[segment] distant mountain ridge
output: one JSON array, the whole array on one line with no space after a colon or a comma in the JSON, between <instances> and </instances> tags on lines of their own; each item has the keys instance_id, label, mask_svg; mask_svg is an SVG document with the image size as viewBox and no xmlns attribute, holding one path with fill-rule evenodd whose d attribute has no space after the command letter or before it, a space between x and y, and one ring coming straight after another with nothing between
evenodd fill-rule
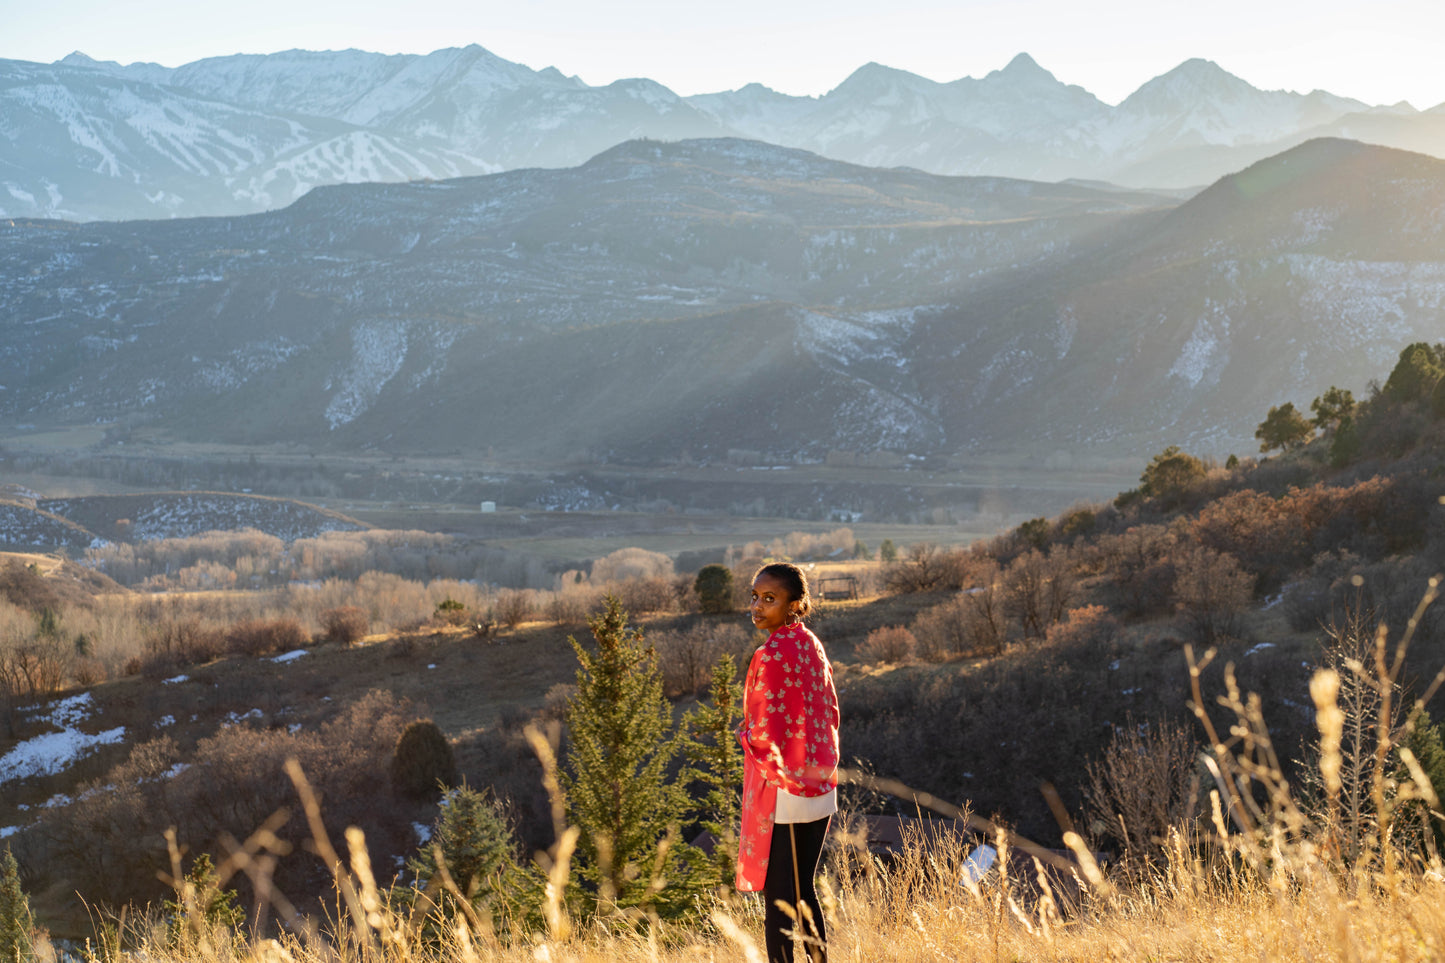
<instances>
[{"instance_id":1,"label":"distant mountain ridge","mask_svg":"<svg viewBox=\"0 0 1445 963\"><path fill-rule=\"evenodd\" d=\"M822 97L793 97L757 85L685 98L648 79L629 79L594 88L551 67L537 72L474 45L419 55L303 51L210 58L179 67L98 62L77 52L52 65L0 60L0 125L13 133L0 146L0 215L103 219L239 214L281 207L324 184L446 178L530 167L570 168L624 140L738 136L793 147L872 167L908 166L938 174L999 176L1051 181L1082 178L1150 188L1196 187L1316 136L1339 136L1445 156L1445 111L1373 106L1319 91L1305 95L1257 89L1206 60L1191 60L1143 85L1118 106L1109 106L1078 86L1062 84L1025 53L984 77L941 83L877 64L866 64Z\"/></svg>"},{"instance_id":2,"label":"distant mountain ridge","mask_svg":"<svg viewBox=\"0 0 1445 963\"><path fill-rule=\"evenodd\" d=\"M114 439L145 425L189 438L238 443L288 442L314 449L425 452L486 449L534 463L722 458L739 449L782 463L881 450L939 458L995 450L1140 457L1176 442L1205 453L1253 450L1252 431L1270 405L1307 401L1329 382L1358 391L1410 341L1439 339L1445 309L1445 160L1337 139L1317 139L1226 177L1181 206L1173 196L1092 187L866 168L759 142L712 138L668 144L633 140L570 170L524 170L431 183L321 187L284 210L242 217L75 225L52 221L0 221L0 416L16 422L111 425Z\"/></svg>"}]
</instances>

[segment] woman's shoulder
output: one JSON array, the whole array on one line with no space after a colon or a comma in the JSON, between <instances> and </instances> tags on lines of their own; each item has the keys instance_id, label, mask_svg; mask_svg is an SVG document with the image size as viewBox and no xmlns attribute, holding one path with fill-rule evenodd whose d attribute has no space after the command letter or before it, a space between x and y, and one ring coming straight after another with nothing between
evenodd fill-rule
<instances>
[{"instance_id":1,"label":"woman's shoulder","mask_svg":"<svg viewBox=\"0 0 1445 963\"><path fill-rule=\"evenodd\" d=\"M816 635L803 623L792 623L776 629L769 637L764 647L780 654L823 655L823 647Z\"/></svg>"}]
</instances>

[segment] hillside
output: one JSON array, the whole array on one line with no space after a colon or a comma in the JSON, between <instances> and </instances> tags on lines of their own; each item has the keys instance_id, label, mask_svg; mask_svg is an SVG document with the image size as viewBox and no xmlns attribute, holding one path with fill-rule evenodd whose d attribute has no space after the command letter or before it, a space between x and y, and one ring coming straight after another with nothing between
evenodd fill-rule
<instances>
[{"instance_id":1,"label":"hillside","mask_svg":"<svg viewBox=\"0 0 1445 963\"><path fill-rule=\"evenodd\" d=\"M1107 455L1141 458L1173 441L1219 455L1248 449L1259 411L1320 381L1360 388L1397 345L1438 331L1445 306L1438 211L1445 205L1445 161L1341 140L1315 140L1228 177L1183 205L1155 194L853 167L792 150L733 140L626 144L568 171L525 171L435 183L325 188L282 211L252 217L112 225L22 221L0 228L1 413L17 421L111 425L114 442L134 427L235 444L283 442L336 451L443 452L467 449L545 463L719 459L738 449L778 463L883 449L923 457L1023 451L1065 460Z\"/></svg>"},{"instance_id":2,"label":"hillside","mask_svg":"<svg viewBox=\"0 0 1445 963\"><path fill-rule=\"evenodd\" d=\"M159 492L142 495L119 495L48 499L39 497L0 502L0 545L11 547L63 547L77 554L105 542L187 537L220 530L253 529L289 542L329 531L359 531L366 526L335 511L286 499L216 492Z\"/></svg>"}]
</instances>

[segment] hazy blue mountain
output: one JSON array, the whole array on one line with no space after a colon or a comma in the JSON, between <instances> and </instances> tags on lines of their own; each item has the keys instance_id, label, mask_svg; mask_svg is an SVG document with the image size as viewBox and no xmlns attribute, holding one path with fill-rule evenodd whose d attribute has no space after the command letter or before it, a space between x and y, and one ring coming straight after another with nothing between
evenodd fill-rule
<instances>
[{"instance_id":1,"label":"hazy blue mountain","mask_svg":"<svg viewBox=\"0 0 1445 963\"><path fill-rule=\"evenodd\" d=\"M53 66L0 60L0 125L10 133L0 145L0 215L88 220L246 213L282 207L319 184L447 178L530 167L570 168L624 140L744 136L874 167L906 166L941 174L1000 176L1041 180L1096 180L1152 189L1194 188L1312 138L1334 135L1445 156L1445 114L1398 105L1378 108L1322 92L1261 91L1206 60L1192 60L1145 84L1118 106L1109 106L1078 86L1065 85L1025 54L986 76L940 83L879 64L866 64L822 97L792 97L752 83L736 91L681 97L649 79L632 79L594 88L551 67L536 72L474 45L419 55L385 55L356 50L220 56L173 68L96 61L76 52Z\"/></svg>"}]
</instances>

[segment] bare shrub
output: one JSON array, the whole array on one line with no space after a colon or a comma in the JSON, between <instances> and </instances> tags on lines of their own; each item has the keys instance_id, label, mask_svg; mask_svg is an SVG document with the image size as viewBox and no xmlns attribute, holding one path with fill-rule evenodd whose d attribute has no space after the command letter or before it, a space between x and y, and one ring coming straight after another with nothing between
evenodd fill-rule
<instances>
[{"instance_id":1,"label":"bare shrub","mask_svg":"<svg viewBox=\"0 0 1445 963\"><path fill-rule=\"evenodd\" d=\"M1004 591L1007 611L1018 620L1027 637L1042 638L1048 627L1062 618L1075 589L1073 576L1061 553L1046 556L1036 550L1032 549L1015 559L1008 569L1004 579Z\"/></svg>"},{"instance_id":2,"label":"bare shrub","mask_svg":"<svg viewBox=\"0 0 1445 963\"><path fill-rule=\"evenodd\" d=\"M903 558L885 569L885 585L889 591L902 594L943 589L957 590L963 587L970 575L969 553L962 549L945 550L932 543L916 543L909 546Z\"/></svg>"},{"instance_id":3,"label":"bare shrub","mask_svg":"<svg viewBox=\"0 0 1445 963\"><path fill-rule=\"evenodd\" d=\"M1050 626L1046 634L1047 643L1069 648L1093 648L1107 644L1117 638L1122 630L1122 623L1102 605L1088 605L1067 611L1065 619Z\"/></svg>"},{"instance_id":4,"label":"bare shrub","mask_svg":"<svg viewBox=\"0 0 1445 963\"><path fill-rule=\"evenodd\" d=\"M752 644L751 633L735 622L708 622L700 623L684 631L664 631L647 635L647 641L655 650L662 675L665 693L671 698L705 691L710 683L712 667L723 654L731 654L740 661Z\"/></svg>"},{"instance_id":5,"label":"bare shrub","mask_svg":"<svg viewBox=\"0 0 1445 963\"><path fill-rule=\"evenodd\" d=\"M634 614L668 612L676 610L678 601L674 580L670 577L656 577L652 578L633 578L610 587L613 594L617 596L626 610Z\"/></svg>"},{"instance_id":6,"label":"bare shrub","mask_svg":"<svg viewBox=\"0 0 1445 963\"><path fill-rule=\"evenodd\" d=\"M326 640L350 646L360 641L369 632L370 624L366 611L352 604L325 609L319 617Z\"/></svg>"},{"instance_id":7,"label":"bare shrub","mask_svg":"<svg viewBox=\"0 0 1445 963\"><path fill-rule=\"evenodd\" d=\"M917 616L911 628L915 639L915 653L919 659L930 662L942 662L953 656L966 654L973 648L968 626L973 611L968 599L960 595L924 611Z\"/></svg>"},{"instance_id":8,"label":"bare shrub","mask_svg":"<svg viewBox=\"0 0 1445 963\"><path fill-rule=\"evenodd\" d=\"M1127 859L1139 870L1157 864L1170 830L1186 829L1197 814L1196 803L1198 783L1193 770L1199 750L1197 742L1180 723L1170 720L1136 724L1131 718L1123 726L1114 726L1111 739L1101 758L1088 762L1084 792L1090 815L1089 828L1097 835L1116 841Z\"/></svg>"},{"instance_id":9,"label":"bare shrub","mask_svg":"<svg viewBox=\"0 0 1445 963\"><path fill-rule=\"evenodd\" d=\"M296 649L304 646L310 640L299 622L292 617L268 620L247 620L231 627L226 634L226 646L228 651L234 654L256 657Z\"/></svg>"},{"instance_id":10,"label":"bare shrub","mask_svg":"<svg viewBox=\"0 0 1445 963\"><path fill-rule=\"evenodd\" d=\"M513 628L532 618L534 614L534 607L531 594L525 590L505 590L499 593L493 607L493 612L496 619L507 626Z\"/></svg>"},{"instance_id":11,"label":"bare shrub","mask_svg":"<svg viewBox=\"0 0 1445 963\"><path fill-rule=\"evenodd\" d=\"M551 593L544 604L543 609L548 620L558 624L572 624L585 622L592 612L599 607L601 598L600 594L585 584L574 586L566 586Z\"/></svg>"},{"instance_id":12,"label":"bare shrub","mask_svg":"<svg viewBox=\"0 0 1445 963\"><path fill-rule=\"evenodd\" d=\"M1102 536L1097 542L1095 552L1100 572L1112 580L1118 591L1122 604L1131 615L1146 615L1166 611L1173 598L1175 575L1173 556L1178 546L1178 538L1164 525L1138 525L1118 534Z\"/></svg>"},{"instance_id":13,"label":"bare shrub","mask_svg":"<svg viewBox=\"0 0 1445 963\"><path fill-rule=\"evenodd\" d=\"M673 560L665 554L634 547L617 550L595 561L592 567L591 578L594 583L619 582L635 579L671 578L675 573Z\"/></svg>"},{"instance_id":14,"label":"bare shrub","mask_svg":"<svg viewBox=\"0 0 1445 963\"><path fill-rule=\"evenodd\" d=\"M909 628L896 626L884 626L875 629L870 632L863 643L858 646L857 653L867 662L878 662L899 663L912 661L917 647L917 641Z\"/></svg>"},{"instance_id":15,"label":"bare shrub","mask_svg":"<svg viewBox=\"0 0 1445 963\"><path fill-rule=\"evenodd\" d=\"M1210 643L1218 638L1236 636L1239 630L1239 616L1252 599L1255 577L1243 571L1233 556L1199 546L1185 550L1178 562L1175 589L1178 607L1197 640Z\"/></svg>"},{"instance_id":16,"label":"bare shrub","mask_svg":"<svg viewBox=\"0 0 1445 963\"><path fill-rule=\"evenodd\" d=\"M141 672L151 676L165 675L180 667L207 662L220 656L226 649L226 638L220 629L195 617L166 619L154 624L146 641L141 661Z\"/></svg>"}]
</instances>

